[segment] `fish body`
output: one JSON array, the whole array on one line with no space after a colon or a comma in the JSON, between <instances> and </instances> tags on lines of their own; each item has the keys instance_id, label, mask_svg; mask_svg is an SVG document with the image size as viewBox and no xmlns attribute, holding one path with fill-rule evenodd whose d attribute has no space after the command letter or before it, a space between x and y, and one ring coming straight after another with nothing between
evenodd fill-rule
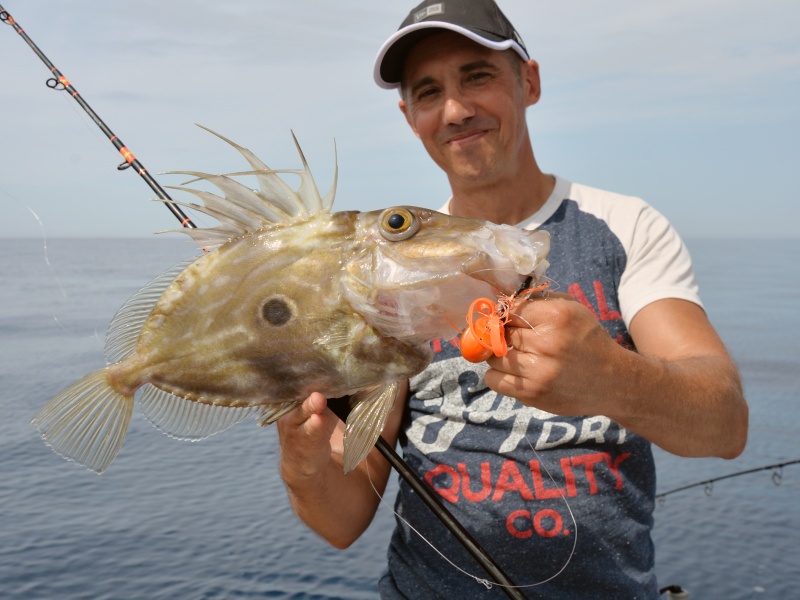
<instances>
[{"instance_id":1,"label":"fish body","mask_svg":"<svg viewBox=\"0 0 800 600\"><path fill-rule=\"evenodd\" d=\"M350 396L352 408L345 433L345 473L364 458L382 430L401 381L423 370L432 359L431 339L451 336L473 299L495 292L511 293L530 275L543 276L549 244L548 234L444 215L427 209L401 206L370 212L331 212L336 180L327 196L321 199L304 158L297 192L247 150L227 140L245 156L261 184L256 192L228 176L190 173L219 187L225 196L189 189L204 202L186 205L219 219L217 228L182 230L205 246L208 252L161 275L127 302L110 324L105 351L110 365L81 379L51 400L33 420L45 440L59 454L102 473L120 450L138 389L140 408L148 420L173 437L195 440L217 433L250 416L270 424L317 390L330 398Z\"/></svg>"}]
</instances>

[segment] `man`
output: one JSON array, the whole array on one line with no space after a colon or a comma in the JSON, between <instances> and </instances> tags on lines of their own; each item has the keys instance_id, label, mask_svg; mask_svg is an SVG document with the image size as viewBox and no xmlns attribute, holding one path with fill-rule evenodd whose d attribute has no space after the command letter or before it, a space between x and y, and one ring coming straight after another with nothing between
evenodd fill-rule
<instances>
[{"instance_id":1,"label":"man","mask_svg":"<svg viewBox=\"0 0 800 600\"><path fill-rule=\"evenodd\" d=\"M428 0L417 6L379 51L374 74L380 87L401 89L400 110L431 157L446 173L453 193L443 212L551 232L550 277L563 293L522 304L506 335L512 350L477 366L465 362L452 344L436 341L434 364L411 380L383 433L390 444L400 440L405 459L445 500L451 510L520 587L530 598L657 598L651 531L655 484L651 442L677 455L735 457L745 448L747 411L737 371L701 306L688 253L676 233L661 215L642 201L570 183L538 169L524 114L541 96L538 64L530 59L520 36L492 0ZM319 394L312 394L300 408L279 422L282 473L296 513L314 530L336 547L347 547L368 527L379 502L370 480L383 492L390 469L375 451L345 479L341 469L342 427ZM402 482L396 506L399 518L389 551L389 569L380 582L382 598L500 598L500 589L487 589L461 571L486 576ZM432 542L435 551L412 527Z\"/></svg>"}]
</instances>

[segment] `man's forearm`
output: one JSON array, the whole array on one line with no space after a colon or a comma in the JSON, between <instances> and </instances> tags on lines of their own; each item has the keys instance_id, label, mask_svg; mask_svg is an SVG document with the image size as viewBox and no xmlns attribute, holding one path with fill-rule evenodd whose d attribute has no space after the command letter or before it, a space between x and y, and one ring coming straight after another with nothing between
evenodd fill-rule
<instances>
[{"instance_id":1,"label":"man's forearm","mask_svg":"<svg viewBox=\"0 0 800 600\"><path fill-rule=\"evenodd\" d=\"M381 493L389 473L378 462L384 460L379 456L373 456L374 452L366 460L345 477L340 457L333 455L329 464L322 472L312 475L299 475L282 468L282 475L292 507L300 519L311 529L335 547L342 549L348 547L366 530L374 515L379 499L370 482L370 476ZM370 462L370 472L365 468Z\"/></svg>"},{"instance_id":2,"label":"man's forearm","mask_svg":"<svg viewBox=\"0 0 800 600\"><path fill-rule=\"evenodd\" d=\"M281 448L280 470L293 508L303 522L332 545L338 548L346 548L360 536L372 520L387 482L390 471L389 465L375 448L362 462L345 477L343 467L344 425L327 407L327 400L318 393L310 395L298 408L280 419L277 423ZM391 442L396 440L401 411L396 409L390 413L383 436Z\"/></svg>"},{"instance_id":3,"label":"man's forearm","mask_svg":"<svg viewBox=\"0 0 800 600\"><path fill-rule=\"evenodd\" d=\"M743 450L747 439L748 409L743 396L741 382L735 367L727 358L716 356L702 356L670 361L644 357L630 353L630 364L621 364L620 369L628 369L628 382L608 415L630 430L648 439L668 452L687 457L716 456L724 458L736 458Z\"/></svg>"}]
</instances>

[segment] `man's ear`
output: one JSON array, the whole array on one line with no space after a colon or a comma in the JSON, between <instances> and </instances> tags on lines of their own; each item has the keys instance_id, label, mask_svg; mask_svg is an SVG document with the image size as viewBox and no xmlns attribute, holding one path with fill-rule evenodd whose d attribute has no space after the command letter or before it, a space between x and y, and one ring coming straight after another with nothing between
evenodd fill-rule
<instances>
[{"instance_id":1,"label":"man's ear","mask_svg":"<svg viewBox=\"0 0 800 600\"><path fill-rule=\"evenodd\" d=\"M530 59L523 64L522 71L522 80L525 92L525 98L526 106L530 106L537 103L541 96L541 85L539 71L539 66L537 61Z\"/></svg>"},{"instance_id":2,"label":"man's ear","mask_svg":"<svg viewBox=\"0 0 800 600\"><path fill-rule=\"evenodd\" d=\"M415 135L419 138L419 135L415 126L411 118L407 103L403 98L398 103L399 108L405 117L408 124L411 128Z\"/></svg>"}]
</instances>

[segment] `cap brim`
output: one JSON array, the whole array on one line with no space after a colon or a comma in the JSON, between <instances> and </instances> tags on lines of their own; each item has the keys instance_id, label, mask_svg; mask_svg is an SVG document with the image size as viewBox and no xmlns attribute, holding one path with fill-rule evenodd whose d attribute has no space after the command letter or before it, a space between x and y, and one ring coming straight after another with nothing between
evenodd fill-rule
<instances>
[{"instance_id":1,"label":"cap brim","mask_svg":"<svg viewBox=\"0 0 800 600\"><path fill-rule=\"evenodd\" d=\"M398 31L385 41L380 49L376 58L373 73L374 79L378 86L385 89L394 89L400 86L403 74L403 69L406 56L412 47L422 39L433 34L438 30L448 30L458 33L479 44L497 51L513 49L525 60L530 59L524 48L514 40L500 38L483 30L479 33L464 27L441 21L428 21L410 25Z\"/></svg>"}]
</instances>

